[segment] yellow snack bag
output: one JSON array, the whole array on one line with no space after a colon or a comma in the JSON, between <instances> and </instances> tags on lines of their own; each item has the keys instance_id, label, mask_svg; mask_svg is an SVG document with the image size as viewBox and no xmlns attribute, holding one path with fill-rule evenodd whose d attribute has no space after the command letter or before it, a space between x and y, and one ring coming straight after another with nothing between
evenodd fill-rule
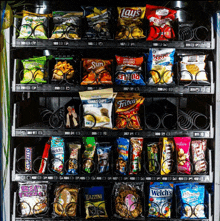
<instances>
[{"instance_id":1,"label":"yellow snack bag","mask_svg":"<svg viewBox=\"0 0 220 221\"><path fill-rule=\"evenodd\" d=\"M165 137L160 139L161 155L161 175L167 175L172 171L173 167L173 161L174 145L174 141L170 138Z\"/></svg>"}]
</instances>

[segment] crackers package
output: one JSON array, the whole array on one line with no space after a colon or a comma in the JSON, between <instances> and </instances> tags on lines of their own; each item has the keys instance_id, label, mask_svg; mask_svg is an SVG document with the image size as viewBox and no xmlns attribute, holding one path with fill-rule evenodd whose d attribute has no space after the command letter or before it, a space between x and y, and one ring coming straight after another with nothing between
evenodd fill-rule
<instances>
[{"instance_id":1,"label":"crackers package","mask_svg":"<svg viewBox=\"0 0 220 221\"><path fill-rule=\"evenodd\" d=\"M145 54L147 58L147 66L148 76L149 74L148 82L150 85L161 84L170 84L174 82L173 79L173 69L174 59L175 49L173 48L160 49L156 48L150 48L149 53L149 55Z\"/></svg>"}]
</instances>

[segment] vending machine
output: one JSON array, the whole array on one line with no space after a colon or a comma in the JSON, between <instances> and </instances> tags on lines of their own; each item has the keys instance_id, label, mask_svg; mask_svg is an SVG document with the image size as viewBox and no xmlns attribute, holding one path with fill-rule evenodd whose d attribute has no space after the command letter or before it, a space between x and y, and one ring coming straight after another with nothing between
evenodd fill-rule
<instances>
[{"instance_id":1,"label":"vending machine","mask_svg":"<svg viewBox=\"0 0 220 221\"><path fill-rule=\"evenodd\" d=\"M39 1L24 1L19 4L8 2L13 14L13 25L3 32L5 42L1 55L4 68L1 75L2 127L2 217L4 221L101 220L168 220L176 221L184 219L210 221L219 221L220 173L219 127L220 97L219 56L220 48L218 1L140 1L136 2L86 1Z\"/></svg>"}]
</instances>

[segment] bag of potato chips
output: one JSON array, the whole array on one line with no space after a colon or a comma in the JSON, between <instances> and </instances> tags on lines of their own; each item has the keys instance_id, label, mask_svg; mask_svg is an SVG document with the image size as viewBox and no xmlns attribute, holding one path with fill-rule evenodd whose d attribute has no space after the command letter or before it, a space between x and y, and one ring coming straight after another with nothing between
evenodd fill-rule
<instances>
[{"instance_id":1,"label":"bag of potato chips","mask_svg":"<svg viewBox=\"0 0 220 221\"><path fill-rule=\"evenodd\" d=\"M206 65L205 61L206 57L206 55L182 55L184 56L179 56L181 57L180 68L180 81L183 82L189 81L192 82L208 82L207 73L205 70Z\"/></svg>"},{"instance_id":2,"label":"bag of potato chips","mask_svg":"<svg viewBox=\"0 0 220 221\"><path fill-rule=\"evenodd\" d=\"M117 40L121 40L126 39L124 40L139 39L147 37L144 34L143 28L143 24L142 20L144 19L146 7L117 7L118 13L118 26L119 30L116 34L116 38Z\"/></svg>"},{"instance_id":3,"label":"bag of potato chips","mask_svg":"<svg viewBox=\"0 0 220 221\"><path fill-rule=\"evenodd\" d=\"M145 54L147 58L147 70L149 74L149 76L148 83L152 85L159 84L169 84L173 83L173 70L172 72L174 61L175 48L164 49L150 48L149 53L149 55Z\"/></svg>"},{"instance_id":4,"label":"bag of potato chips","mask_svg":"<svg viewBox=\"0 0 220 221\"><path fill-rule=\"evenodd\" d=\"M82 101L83 106L84 122L84 127L96 129L101 128L112 128L112 107L116 93L114 93L112 88L107 88L109 89L106 89L90 91L79 92L80 97Z\"/></svg>"}]
</instances>

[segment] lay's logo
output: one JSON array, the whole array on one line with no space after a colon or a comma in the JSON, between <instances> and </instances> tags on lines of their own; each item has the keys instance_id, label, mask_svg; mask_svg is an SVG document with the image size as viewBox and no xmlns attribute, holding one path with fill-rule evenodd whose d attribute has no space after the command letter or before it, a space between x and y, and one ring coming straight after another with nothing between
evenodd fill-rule
<instances>
[{"instance_id":1,"label":"lay's logo","mask_svg":"<svg viewBox=\"0 0 220 221\"><path fill-rule=\"evenodd\" d=\"M151 189L150 192L150 196L153 197L171 197L173 193L174 192L170 189Z\"/></svg>"},{"instance_id":2,"label":"lay's logo","mask_svg":"<svg viewBox=\"0 0 220 221\"><path fill-rule=\"evenodd\" d=\"M123 18L136 18L141 16L141 9L137 9L137 10L129 8L125 8L121 10L121 12L120 17Z\"/></svg>"}]
</instances>

